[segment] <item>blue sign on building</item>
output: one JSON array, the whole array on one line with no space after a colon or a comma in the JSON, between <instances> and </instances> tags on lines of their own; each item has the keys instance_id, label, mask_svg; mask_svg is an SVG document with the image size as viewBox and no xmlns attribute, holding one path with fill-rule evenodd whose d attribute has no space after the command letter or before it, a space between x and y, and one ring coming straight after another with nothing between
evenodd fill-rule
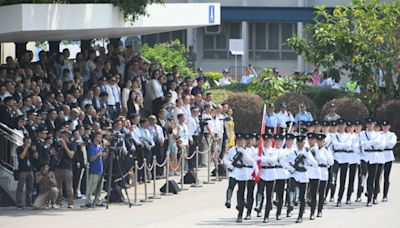
<instances>
[{"instance_id":1,"label":"blue sign on building","mask_svg":"<svg viewBox=\"0 0 400 228\"><path fill-rule=\"evenodd\" d=\"M214 5L210 5L209 8L209 23L214 23L215 21L215 9Z\"/></svg>"}]
</instances>

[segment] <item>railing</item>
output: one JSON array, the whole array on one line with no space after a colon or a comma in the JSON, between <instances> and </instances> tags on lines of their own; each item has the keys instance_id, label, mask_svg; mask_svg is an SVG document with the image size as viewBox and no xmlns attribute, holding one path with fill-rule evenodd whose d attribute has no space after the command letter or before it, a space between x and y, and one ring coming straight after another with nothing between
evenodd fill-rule
<instances>
[{"instance_id":1,"label":"railing","mask_svg":"<svg viewBox=\"0 0 400 228\"><path fill-rule=\"evenodd\" d=\"M10 128L6 125L0 122L0 160L3 165L8 163L8 167L12 167L16 168L17 165L16 148L17 147L23 144L23 137L19 131Z\"/></svg>"}]
</instances>

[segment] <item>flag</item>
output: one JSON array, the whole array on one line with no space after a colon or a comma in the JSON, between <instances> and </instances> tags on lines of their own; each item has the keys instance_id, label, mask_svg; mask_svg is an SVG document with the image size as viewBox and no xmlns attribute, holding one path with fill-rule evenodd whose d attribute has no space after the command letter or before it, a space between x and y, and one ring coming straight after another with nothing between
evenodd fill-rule
<instances>
[{"instance_id":1,"label":"flag","mask_svg":"<svg viewBox=\"0 0 400 228\"><path fill-rule=\"evenodd\" d=\"M266 113L266 106L264 103L263 111L261 127L261 135L258 146L258 156L262 156L263 143L263 139L262 135L265 134L265 129L266 119L265 121ZM260 179L260 172L256 173L253 173L253 177L257 183ZM261 170L261 161L257 161L258 170Z\"/></svg>"}]
</instances>

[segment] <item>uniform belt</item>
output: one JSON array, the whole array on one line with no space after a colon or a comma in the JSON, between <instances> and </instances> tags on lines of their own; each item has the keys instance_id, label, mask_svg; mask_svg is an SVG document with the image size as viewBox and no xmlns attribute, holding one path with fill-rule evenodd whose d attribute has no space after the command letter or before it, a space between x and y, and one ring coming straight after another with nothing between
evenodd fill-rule
<instances>
[{"instance_id":1,"label":"uniform belt","mask_svg":"<svg viewBox=\"0 0 400 228\"><path fill-rule=\"evenodd\" d=\"M391 151L395 148L386 148L384 149L382 150L384 151Z\"/></svg>"},{"instance_id":2,"label":"uniform belt","mask_svg":"<svg viewBox=\"0 0 400 228\"><path fill-rule=\"evenodd\" d=\"M253 166L245 165L242 167L247 168L253 168Z\"/></svg>"},{"instance_id":3,"label":"uniform belt","mask_svg":"<svg viewBox=\"0 0 400 228\"><path fill-rule=\"evenodd\" d=\"M349 151L345 150L334 150L335 153L346 153Z\"/></svg>"},{"instance_id":4,"label":"uniform belt","mask_svg":"<svg viewBox=\"0 0 400 228\"><path fill-rule=\"evenodd\" d=\"M382 152L383 150L370 149L366 149L366 150L363 151L365 152Z\"/></svg>"},{"instance_id":5,"label":"uniform belt","mask_svg":"<svg viewBox=\"0 0 400 228\"><path fill-rule=\"evenodd\" d=\"M263 166L260 168L265 169L272 169L276 167L274 166Z\"/></svg>"},{"instance_id":6,"label":"uniform belt","mask_svg":"<svg viewBox=\"0 0 400 228\"><path fill-rule=\"evenodd\" d=\"M277 165L273 168L284 168L280 165Z\"/></svg>"},{"instance_id":7,"label":"uniform belt","mask_svg":"<svg viewBox=\"0 0 400 228\"><path fill-rule=\"evenodd\" d=\"M320 164L317 166L326 168L328 166L324 164Z\"/></svg>"}]
</instances>

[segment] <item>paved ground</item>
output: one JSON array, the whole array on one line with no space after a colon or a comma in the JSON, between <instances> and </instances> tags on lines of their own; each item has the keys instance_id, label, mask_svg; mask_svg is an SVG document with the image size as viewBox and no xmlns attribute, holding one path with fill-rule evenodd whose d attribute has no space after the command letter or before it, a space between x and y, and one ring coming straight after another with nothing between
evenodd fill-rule
<instances>
[{"instance_id":1,"label":"paved ground","mask_svg":"<svg viewBox=\"0 0 400 228\"><path fill-rule=\"evenodd\" d=\"M99 228L115 226L119 228L126 227L159 227L169 225L174 228L183 227L238 227L250 225L255 226L265 226L258 217L240 224L235 224L236 209L229 209L224 208L225 193L227 182L225 180L212 185L204 185L200 188L191 188L176 195L163 197L153 202L147 203L141 206L129 208L122 204L112 204L109 210L99 208L86 210L77 208L72 210L67 209L53 210L19 210L12 208L0 208L0 228L39 227L49 227L53 225L58 228L69 227L94 227ZM302 224L295 224L295 216L291 218L283 218L280 222L272 219L268 225L279 227L283 225L301 227L361 227L365 228L382 226L386 228L399 227L397 218L400 205L400 164L395 164L392 170L391 187L389 198L389 202L376 204L371 208L365 208L365 202L337 208L331 204L327 205L324 211L324 217L313 221L308 220L309 210L306 211L305 220ZM201 180L206 181L205 168L201 172ZM143 198L143 186L141 184L139 198ZM129 193L133 199L133 188ZM160 181L157 186L162 187ZM153 189L149 186L151 194ZM272 211L272 215L276 212Z\"/></svg>"}]
</instances>

